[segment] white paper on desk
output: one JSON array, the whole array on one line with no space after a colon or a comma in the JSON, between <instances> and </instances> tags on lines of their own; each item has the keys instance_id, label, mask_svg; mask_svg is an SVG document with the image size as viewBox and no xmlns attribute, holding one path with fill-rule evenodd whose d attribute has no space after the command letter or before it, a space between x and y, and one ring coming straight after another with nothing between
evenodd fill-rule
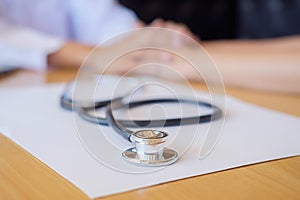
<instances>
[{"instance_id":1,"label":"white paper on desk","mask_svg":"<svg viewBox=\"0 0 300 200\"><path fill-rule=\"evenodd\" d=\"M227 116L222 136L211 154L204 159L199 160L196 155L199 149L197 145L202 138L198 137L196 141L177 163L162 170L147 174L128 174L116 171L106 167L95 160L85 149L80 142L74 127L73 115L68 111L62 110L59 106L59 97L63 89L63 85L51 85L41 87L14 89L0 89L0 127L8 127L10 132L9 137L28 151L78 187L90 197L93 198L117 193L174 180L245 165L279 158L300 155L300 119L298 118L275 112L245 103L230 97L227 98ZM114 133L111 129L107 127L106 131ZM201 125L204 130L207 125Z\"/></svg>"}]
</instances>

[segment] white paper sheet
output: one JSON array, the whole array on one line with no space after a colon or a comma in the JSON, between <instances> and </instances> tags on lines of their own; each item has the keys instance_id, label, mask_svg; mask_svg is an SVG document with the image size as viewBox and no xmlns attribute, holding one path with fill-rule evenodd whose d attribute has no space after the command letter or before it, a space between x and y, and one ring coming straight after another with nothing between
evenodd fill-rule
<instances>
[{"instance_id":1,"label":"white paper sheet","mask_svg":"<svg viewBox=\"0 0 300 200\"><path fill-rule=\"evenodd\" d=\"M300 119L292 116L268 110L242 102L231 97L227 97L227 114L222 136L211 154L203 159L198 159L199 146L204 136L199 134L193 144L179 161L175 164L155 172L139 174L125 173L114 170L103 165L87 152L78 137L71 112L61 109L59 105L59 97L63 89L63 85L50 85L39 87L14 89L10 88L0 88L0 130L6 133L9 129L9 137L14 141L75 185L92 198L113 194L179 179L259 162L291 156L300 155ZM96 140L97 148L101 149L104 144ZM115 133L109 128L104 128L105 133ZM207 124L201 125L201 131L209 128ZM194 126L187 126L185 131L194 130ZM87 127L95 125L83 121Z\"/></svg>"}]
</instances>

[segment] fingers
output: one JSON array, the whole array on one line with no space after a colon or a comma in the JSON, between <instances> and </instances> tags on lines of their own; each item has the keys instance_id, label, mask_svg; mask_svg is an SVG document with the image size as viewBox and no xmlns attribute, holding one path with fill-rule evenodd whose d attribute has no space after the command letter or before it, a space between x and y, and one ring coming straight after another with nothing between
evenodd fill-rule
<instances>
[{"instance_id":1,"label":"fingers","mask_svg":"<svg viewBox=\"0 0 300 200\"><path fill-rule=\"evenodd\" d=\"M134 28L142 28L146 26L145 23L139 20L138 20L135 25Z\"/></svg>"},{"instance_id":2,"label":"fingers","mask_svg":"<svg viewBox=\"0 0 300 200\"><path fill-rule=\"evenodd\" d=\"M165 27L165 23L166 23L163 19L159 18L155 19L150 25L150 27L166 28Z\"/></svg>"},{"instance_id":3,"label":"fingers","mask_svg":"<svg viewBox=\"0 0 300 200\"><path fill-rule=\"evenodd\" d=\"M174 30L179 32L190 37L193 35L193 34L186 25L185 25L181 23L177 23L169 21L167 21L165 27L166 28Z\"/></svg>"},{"instance_id":4,"label":"fingers","mask_svg":"<svg viewBox=\"0 0 300 200\"><path fill-rule=\"evenodd\" d=\"M171 21L166 21L160 18L156 18L149 26L149 27L153 27L164 28L176 31L188 37L189 37L198 42L200 42L200 38L193 34L191 30L185 24L181 23L179 23ZM178 45L180 46L184 44L187 45L189 45L188 39L186 38L182 38L181 41L177 41Z\"/></svg>"},{"instance_id":5,"label":"fingers","mask_svg":"<svg viewBox=\"0 0 300 200\"><path fill-rule=\"evenodd\" d=\"M189 37L198 42L200 42L200 38L192 33L192 31L184 24L171 21L166 21L160 18L158 18L154 20L153 21L150 25L147 26L149 27L164 28L176 31L188 37ZM140 20L136 22L135 27L136 28L142 28L146 27L146 24ZM178 45L180 46L183 44L189 44L184 40L188 40L186 39L182 39L185 41L179 41L180 44Z\"/></svg>"},{"instance_id":6,"label":"fingers","mask_svg":"<svg viewBox=\"0 0 300 200\"><path fill-rule=\"evenodd\" d=\"M193 37L194 34L191 31L186 25L182 23L178 23L171 21L164 21L163 19L157 18L148 26L153 27L165 28L177 31L190 37Z\"/></svg>"}]
</instances>

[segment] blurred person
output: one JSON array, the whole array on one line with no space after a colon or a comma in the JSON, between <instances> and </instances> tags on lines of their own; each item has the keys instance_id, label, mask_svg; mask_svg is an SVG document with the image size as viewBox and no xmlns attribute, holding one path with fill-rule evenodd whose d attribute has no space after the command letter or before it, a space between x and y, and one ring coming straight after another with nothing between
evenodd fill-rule
<instances>
[{"instance_id":1,"label":"blurred person","mask_svg":"<svg viewBox=\"0 0 300 200\"><path fill-rule=\"evenodd\" d=\"M120 3L133 10L140 19L146 24L151 23L154 19L159 18L185 24L191 31L201 39L201 44L208 52L219 69L225 84L233 86L242 87L259 90L296 94L300 94L300 20L295 20L300 18L300 0L271 0L267 1L247 0L213 0L209 1L201 0L119 0ZM184 64L177 59L173 61L179 63L174 65L178 67L190 80L201 81L190 68L181 66ZM186 49L190 54L194 54L191 49Z\"/></svg>"},{"instance_id":2,"label":"blurred person","mask_svg":"<svg viewBox=\"0 0 300 200\"><path fill-rule=\"evenodd\" d=\"M49 0L41 2L37 0L33 0L29 3L21 0L0 0L0 48L3 57L9 60L16 60L18 65L26 64L34 68L50 65L56 67L78 67L94 46L112 35L137 27L151 26L171 29L179 31L193 38L198 39L189 31L189 23L172 18L172 16L180 15L184 17L187 12L181 13L173 12L171 6L166 10L161 10L161 13L168 13L169 18L159 15L150 16L152 21L139 22L134 13L121 6L116 2L111 0L94 1L78 0L70 0L62 2L57 0ZM232 27L229 23L231 19L230 10L226 13L223 9L233 4L224 4L225 0L213 0L211 9L219 12L218 19L230 17L221 23L214 18L214 13L207 12L212 18L194 18L190 15L187 19L203 22L208 19L208 24L215 19L218 23L213 24L219 25L222 29L201 27L205 34L194 33L201 37L200 43L210 54L218 67L226 85L278 92L293 93L300 94L300 64L299 60L300 56L300 38L296 36L289 38L261 40L228 40L206 41L208 39L221 39L238 38L235 36L227 33L228 28L232 34ZM143 62L143 57L147 58L147 54L139 53L132 56L127 56L128 60L120 59L116 64L121 65L115 67L113 73L122 74ZM179 70L186 78L196 81L203 81L179 59L168 56L165 63ZM202 5L204 10L210 3L202 1L198 2L187 0L187 7L197 8ZM183 44L179 52L183 51L192 56L198 56L193 47ZM118 48L118 45L127 45L131 40L125 40L113 47ZM163 72L155 75L169 78ZM172 1L175 6L181 1ZM155 7L148 6L152 11ZM252 0L243 0L244 3ZM133 37L133 41L139 39ZM151 74L156 72L144 72ZM144 2L146 6L149 1ZM148 13L145 8L144 13ZM203 13L196 10L194 12ZM32 59L33 55L37 59Z\"/></svg>"},{"instance_id":3,"label":"blurred person","mask_svg":"<svg viewBox=\"0 0 300 200\"><path fill-rule=\"evenodd\" d=\"M96 45L115 35L131 29L138 26L143 26L138 20L133 12L123 7L113 0L103 0L99 1L91 0L68 0L64 1L56 0L46 0L42 1L36 0L0 0L0 66L7 65L25 67L38 70L44 69L48 66L57 67L79 67L84 59ZM172 29L182 30L183 25L175 24L172 23ZM188 30L184 29L186 34L190 34ZM166 26L170 22L164 22Z\"/></svg>"},{"instance_id":4,"label":"blurred person","mask_svg":"<svg viewBox=\"0 0 300 200\"><path fill-rule=\"evenodd\" d=\"M300 18L300 0L270 0L266 1L252 0L171 0L118 0L121 4L134 11L141 21L147 24L158 18L165 20L185 24L195 34L203 40L230 39L240 39L245 38L250 39L266 38L300 34L300 20L294 20Z\"/></svg>"}]
</instances>

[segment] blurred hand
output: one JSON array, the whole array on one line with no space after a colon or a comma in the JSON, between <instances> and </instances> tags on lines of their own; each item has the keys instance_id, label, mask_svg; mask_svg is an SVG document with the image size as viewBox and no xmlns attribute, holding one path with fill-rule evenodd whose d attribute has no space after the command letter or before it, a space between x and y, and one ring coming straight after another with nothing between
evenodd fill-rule
<instances>
[{"instance_id":1,"label":"blurred hand","mask_svg":"<svg viewBox=\"0 0 300 200\"><path fill-rule=\"evenodd\" d=\"M150 75L170 79L179 79L183 78L192 79L200 79L197 73L190 63L185 60L187 51L189 55L193 54L193 58L196 58L198 53L193 51L199 46L198 42L192 39L194 36L191 32L185 25L159 19L157 19L148 26L146 26L142 23L137 24L137 27L141 28L129 33L121 38L117 38L115 42L108 46L100 47L95 50L89 57L87 61L89 66L94 66L95 73L110 73L122 75L127 74ZM142 27L150 27L150 29L142 29ZM184 55L181 54L185 51Z\"/></svg>"},{"instance_id":2,"label":"blurred hand","mask_svg":"<svg viewBox=\"0 0 300 200\"><path fill-rule=\"evenodd\" d=\"M200 38L194 34L192 32L185 24L171 21L166 21L162 19L158 18L151 23L152 24L147 25L141 21L139 21L137 22L135 27L138 28L153 27L169 29L180 33L198 42L200 42ZM190 39L188 39L184 37L180 37L180 40L174 41L173 40L173 44L178 46L179 47L186 45L190 45ZM179 39L179 37L176 38Z\"/></svg>"}]
</instances>

